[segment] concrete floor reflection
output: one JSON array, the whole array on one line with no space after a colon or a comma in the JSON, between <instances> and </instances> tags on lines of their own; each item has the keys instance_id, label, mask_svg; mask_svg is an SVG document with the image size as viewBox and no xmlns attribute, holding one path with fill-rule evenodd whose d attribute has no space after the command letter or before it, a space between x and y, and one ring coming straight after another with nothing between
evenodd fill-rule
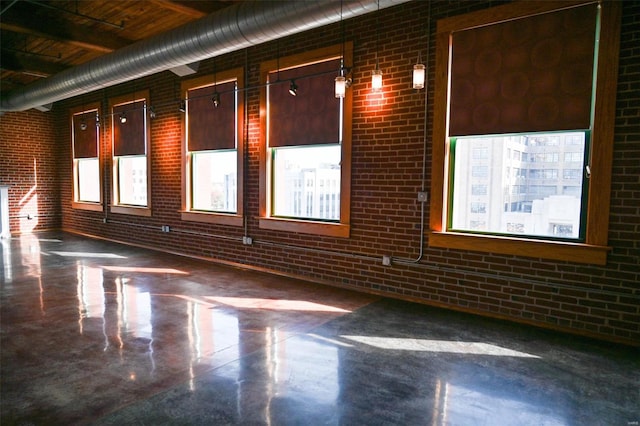
<instances>
[{"instance_id":1,"label":"concrete floor reflection","mask_svg":"<svg viewBox=\"0 0 640 426\"><path fill-rule=\"evenodd\" d=\"M616 346L515 325L357 293L59 233L11 239L2 243L1 334L1 424L230 424L287 425L291 424L514 425L626 424L640 419L640 363L637 349Z\"/></svg>"}]
</instances>

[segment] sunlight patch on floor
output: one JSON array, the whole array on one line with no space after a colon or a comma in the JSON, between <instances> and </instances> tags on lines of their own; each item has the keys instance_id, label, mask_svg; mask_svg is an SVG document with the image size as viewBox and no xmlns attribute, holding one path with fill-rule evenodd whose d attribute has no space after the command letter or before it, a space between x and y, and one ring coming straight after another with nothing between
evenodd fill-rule
<instances>
[{"instance_id":1,"label":"sunlight patch on floor","mask_svg":"<svg viewBox=\"0 0 640 426\"><path fill-rule=\"evenodd\" d=\"M478 342L451 341L420 339L367 336L360 336L342 335L344 339L372 346L383 349L449 353L473 355L505 356L531 358L539 358L538 356L513 350L488 343Z\"/></svg>"}]
</instances>

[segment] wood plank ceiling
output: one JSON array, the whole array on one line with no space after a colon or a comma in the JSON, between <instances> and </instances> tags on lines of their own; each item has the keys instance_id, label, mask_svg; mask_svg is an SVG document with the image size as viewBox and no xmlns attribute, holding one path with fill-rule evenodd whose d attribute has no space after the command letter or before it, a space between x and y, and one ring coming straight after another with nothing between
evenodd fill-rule
<instances>
[{"instance_id":1,"label":"wood plank ceiling","mask_svg":"<svg viewBox=\"0 0 640 426\"><path fill-rule=\"evenodd\" d=\"M167 31L231 5L237 0L217 1L183 0L0 0L0 42L1 46L0 67L0 91L4 92L19 88L133 43Z\"/></svg>"}]
</instances>

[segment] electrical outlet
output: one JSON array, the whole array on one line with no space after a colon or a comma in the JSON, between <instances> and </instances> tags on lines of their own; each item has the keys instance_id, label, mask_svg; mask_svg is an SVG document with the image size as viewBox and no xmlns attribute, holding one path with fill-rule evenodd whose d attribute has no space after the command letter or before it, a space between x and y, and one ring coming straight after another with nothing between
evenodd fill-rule
<instances>
[{"instance_id":1,"label":"electrical outlet","mask_svg":"<svg viewBox=\"0 0 640 426\"><path fill-rule=\"evenodd\" d=\"M166 233L170 232L170 226L166 225L164 225L161 227L161 231Z\"/></svg>"},{"instance_id":2,"label":"electrical outlet","mask_svg":"<svg viewBox=\"0 0 640 426\"><path fill-rule=\"evenodd\" d=\"M383 267L384 266L391 266L392 261L391 260L391 256L385 255L383 255L382 260Z\"/></svg>"},{"instance_id":3,"label":"electrical outlet","mask_svg":"<svg viewBox=\"0 0 640 426\"><path fill-rule=\"evenodd\" d=\"M428 200L428 193L425 191L420 191L422 192L418 192L418 197L417 195L418 201L423 202L427 202Z\"/></svg>"},{"instance_id":4,"label":"electrical outlet","mask_svg":"<svg viewBox=\"0 0 640 426\"><path fill-rule=\"evenodd\" d=\"M244 245L252 245L253 242L251 237L247 236L243 236L243 237L242 241Z\"/></svg>"}]
</instances>

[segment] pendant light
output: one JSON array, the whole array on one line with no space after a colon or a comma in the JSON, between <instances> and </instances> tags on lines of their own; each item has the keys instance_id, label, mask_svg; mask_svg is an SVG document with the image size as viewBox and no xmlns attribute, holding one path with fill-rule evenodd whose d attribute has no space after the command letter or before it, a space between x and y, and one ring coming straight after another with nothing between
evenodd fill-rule
<instances>
[{"instance_id":1,"label":"pendant light","mask_svg":"<svg viewBox=\"0 0 640 426\"><path fill-rule=\"evenodd\" d=\"M424 88L425 78L425 66L422 62L420 53L419 52L418 61L413 67L413 88L418 90Z\"/></svg>"},{"instance_id":2,"label":"pendant light","mask_svg":"<svg viewBox=\"0 0 640 426\"><path fill-rule=\"evenodd\" d=\"M344 75L344 46L345 42L344 37L343 7L343 0L341 0L340 17L342 41L342 46L340 66L339 75L335 79L335 85L334 92L336 98L344 98L346 94L346 79Z\"/></svg>"},{"instance_id":3,"label":"pendant light","mask_svg":"<svg viewBox=\"0 0 640 426\"><path fill-rule=\"evenodd\" d=\"M379 67L378 53L379 47L379 0L377 2L376 28L376 67L372 73L372 91L377 92L381 91L382 87L382 72Z\"/></svg>"}]
</instances>

